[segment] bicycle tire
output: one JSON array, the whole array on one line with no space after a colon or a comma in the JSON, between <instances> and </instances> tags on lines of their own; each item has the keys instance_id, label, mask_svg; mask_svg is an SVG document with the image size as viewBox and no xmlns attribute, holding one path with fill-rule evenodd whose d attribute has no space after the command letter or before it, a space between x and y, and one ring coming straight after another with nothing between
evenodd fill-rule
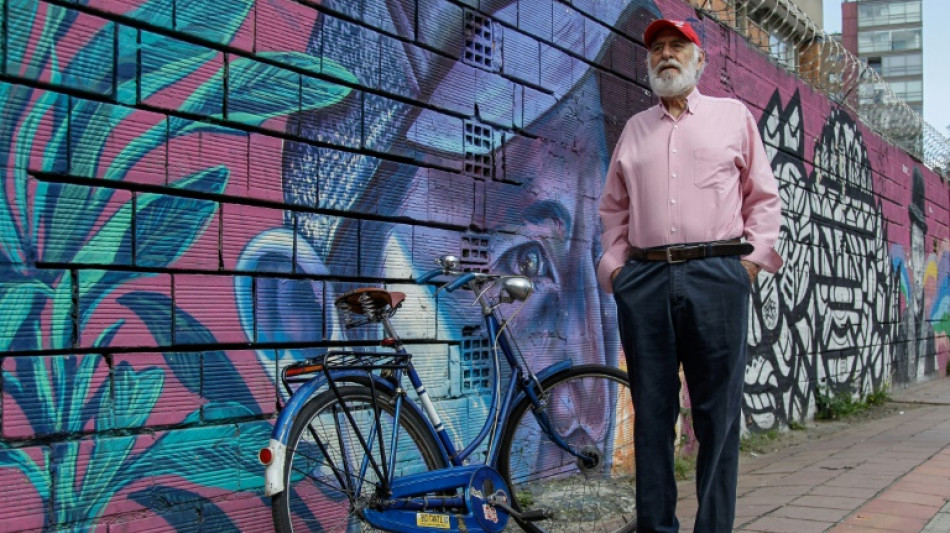
<instances>
[{"instance_id":1,"label":"bicycle tire","mask_svg":"<svg viewBox=\"0 0 950 533\"><path fill-rule=\"evenodd\" d=\"M511 491L513 507L520 511L548 509L555 515L538 524L550 533L571 532L597 533L634 531L636 527L633 428L633 407L626 373L618 369L600 365L585 365L570 368L542 380L542 404L553 429L574 448L596 455L598 462L588 466L555 444L540 426L529 399L525 396L514 406L499 445L498 469Z\"/></svg>"},{"instance_id":2,"label":"bicycle tire","mask_svg":"<svg viewBox=\"0 0 950 533\"><path fill-rule=\"evenodd\" d=\"M366 385L340 385L338 397L329 389L308 401L295 419L288 440L287 458L284 474L285 490L272 497L272 513L276 531L283 533L299 533L305 531L345 532L374 530L360 518L358 506L351 505L348 488L342 486L331 465L337 465L337 470L342 469L340 449L347 449L352 472L345 479L357 480L360 461L365 453L342 412L335 412L334 408L345 402L366 439L374 419L372 412L372 390ZM447 467L435 438L416 411L404 406L400 413L400 436L397 443L398 458L394 468L396 477L428 469ZM394 396L377 389L377 404L380 408L380 422L388 459L395 400ZM367 469L358 498L365 501L373 496L377 477L372 469ZM316 432L325 445L328 454L321 453L308 427ZM379 461L379 441L374 439L373 456ZM337 432L334 417L339 421L341 430Z\"/></svg>"}]
</instances>

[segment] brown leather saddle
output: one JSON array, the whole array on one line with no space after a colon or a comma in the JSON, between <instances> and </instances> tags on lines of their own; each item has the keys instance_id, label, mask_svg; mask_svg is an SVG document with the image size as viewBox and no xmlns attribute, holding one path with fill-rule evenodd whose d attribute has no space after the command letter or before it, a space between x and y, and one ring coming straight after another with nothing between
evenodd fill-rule
<instances>
[{"instance_id":1,"label":"brown leather saddle","mask_svg":"<svg viewBox=\"0 0 950 533\"><path fill-rule=\"evenodd\" d=\"M370 288L360 288L346 293L337 298L334 303L338 309L344 309L354 314L363 315L372 314L389 309L396 310L404 300L406 295L402 292L389 291L378 288L368 287Z\"/></svg>"}]
</instances>

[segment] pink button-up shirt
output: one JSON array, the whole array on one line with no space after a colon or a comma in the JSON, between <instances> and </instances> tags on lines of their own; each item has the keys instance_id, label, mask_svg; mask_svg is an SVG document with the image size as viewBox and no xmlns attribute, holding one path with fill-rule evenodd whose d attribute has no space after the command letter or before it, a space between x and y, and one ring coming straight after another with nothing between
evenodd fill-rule
<instances>
[{"instance_id":1,"label":"pink button-up shirt","mask_svg":"<svg viewBox=\"0 0 950 533\"><path fill-rule=\"evenodd\" d=\"M625 263L630 245L642 248L681 243L705 242L743 237L754 246L754 251L743 258L754 262L772 274L784 263L773 247L780 231L781 205L775 180L754 119L746 107L736 100L703 96L697 88L687 98L687 110L676 120L661 103L635 115L627 123L619 139L610 163L599 207L602 223L603 254L597 271L599 282L607 291L612 292L611 273Z\"/></svg>"}]
</instances>

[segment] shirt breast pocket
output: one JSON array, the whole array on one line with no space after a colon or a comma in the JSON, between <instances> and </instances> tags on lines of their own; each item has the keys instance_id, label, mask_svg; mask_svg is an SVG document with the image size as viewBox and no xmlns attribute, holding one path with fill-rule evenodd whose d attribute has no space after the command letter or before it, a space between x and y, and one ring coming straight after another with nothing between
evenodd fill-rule
<instances>
[{"instance_id":1,"label":"shirt breast pocket","mask_svg":"<svg viewBox=\"0 0 950 533\"><path fill-rule=\"evenodd\" d=\"M699 188L722 188L738 170L728 149L700 148L694 151L694 185Z\"/></svg>"}]
</instances>

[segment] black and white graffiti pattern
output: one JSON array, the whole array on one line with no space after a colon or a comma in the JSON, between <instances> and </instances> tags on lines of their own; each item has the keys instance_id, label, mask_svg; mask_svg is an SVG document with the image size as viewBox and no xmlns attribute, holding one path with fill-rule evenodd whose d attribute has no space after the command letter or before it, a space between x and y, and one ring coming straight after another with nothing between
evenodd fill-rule
<instances>
[{"instance_id":1,"label":"black and white graffiti pattern","mask_svg":"<svg viewBox=\"0 0 950 533\"><path fill-rule=\"evenodd\" d=\"M777 90L758 125L778 181L785 212L777 249L787 263L776 276L761 277L753 295L744 404L745 421L750 430L767 430L788 425L792 421L802 422L814 412L816 394L866 393L883 387L889 368L889 341L896 310L882 215L874 201L870 166L865 145L853 119L842 111L832 111L815 145L814 170L808 175L805 164L804 127L800 97L797 91L785 107Z\"/></svg>"}]
</instances>

